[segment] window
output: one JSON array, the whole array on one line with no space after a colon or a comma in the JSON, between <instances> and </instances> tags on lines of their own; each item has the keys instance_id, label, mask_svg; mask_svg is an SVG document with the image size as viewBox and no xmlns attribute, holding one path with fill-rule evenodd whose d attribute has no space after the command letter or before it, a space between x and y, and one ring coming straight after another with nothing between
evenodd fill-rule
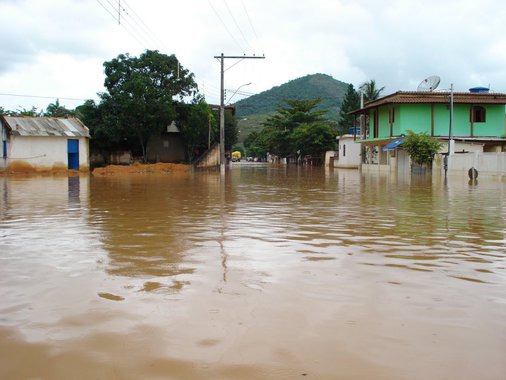
<instances>
[{"instance_id":1,"label":"window","mask_svg":"<svg viewBox=\"0 0 506 380\"><path fill-rule=\"evenodd\" d=\"M379 135L379 114L378 110L374 110L373 115L373 138L377 138Z\"/></svg>"},{"instance_id":2,"label":"window","mask_svg":"<svg viewBox=\"0 0 506 380\"><path fill-rule=\"evenodd\" d=\"M485 122L486 120L486 111L484 107L480 106L472 106L470 114L471 120L469 121L474 122Z\"/></svg>"},{"instance_id":3,"label":"window","mask_svg":"<svg viewBox=\"0 0 506 380\"><path fill-rule=\"evenodd\" d=\"M346 146L347 145L343 144L343 155L342 153L343 157L346 156Z\"/></svg>"},{"instance_id":4,"label":"window","mask_svg":"<svg viewBox=\"0 0 506 380\"><path fill-rule=\"evenodd\" d=\"M390 108L389 117L389 121L392 125L395 121L395 110L392 106L392 108Z\"/></svg>"},{"instance_id":5,"label":"window","mask_svg":"<svg viewBox=\"0 0 506 380\"><path fill-rule=\"evenodd\" d=\"M3 158L7 158L7 141L5 140L3 140Z\"/></svg>"}]
</instances>

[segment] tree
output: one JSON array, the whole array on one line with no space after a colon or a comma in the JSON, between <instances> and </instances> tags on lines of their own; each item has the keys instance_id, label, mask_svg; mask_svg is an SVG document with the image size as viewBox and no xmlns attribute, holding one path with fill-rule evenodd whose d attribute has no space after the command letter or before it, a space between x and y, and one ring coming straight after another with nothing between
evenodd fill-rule
<instances>
[{"instance_id":1,"label":"tree","mask_svg":"<svg viewBox=\"0 0 506 380\"><path fill-rule=\"evenodd\" d=\"M117 58L104 63L106 78L104 84L108 92L100 94L102 105L106 107L112 123L105 123L119 128L118 132L130 140L136 139L138 148L146 161L147 156L146 151L147 143L151 135L159 133L177 117L173 97L178 96L180 100L188 96L194 96L196 92L196 86L192 74L181 66L175 56L162 54L157 51L148 50L138 57L132 57L127 54L120 54Z\"/></svg>"},{"instance_id":2,"label":"tree","mask_svg":"<svg viewBox=\"0 0 506 380\"><path fill-rule=\"evenodd\" d=\"M130 149L131 143L125 133L125 130L120 127L117 121L111 102L102 102L98 105L92 100L88 100L82 105L77 107L74 114L89 128L90 134L90 147L94 150L99 151L105 162L108 162L109 152L125 149Z\"/></svg>"},{"instance_id":3,"label":"tree","mask_svg":"<svg viewBox=\"0 0 506 380\"><path fill-rule=\"evenodd\" d=\"M217 134L217 123L210 106L206 103L204 99L199 97L195 99L191 104L186 104L180 103L177 108L178 110L177 124L180 131L185 142L185 154L188 162L192 162L197 154L207 149L210 137L212 142Z\"/></svg>"},{"instance_id":4,"label":"tree","mask_svg":"<svg viewBox=\"0 0 506 380\"><path fill-rule=\"evenodd\" d=\"M225 150L231 150L233 145L237 143L239 131L238 130L238 124L236 118L230 110L225 110Z\"/></svg>"},{"instance_id":5,"label":"tree","mask_svg":"<svg viewBox=\"0 0 506 380\"><path fill-rule=\"evenodd\" d=\"M72 117L75 115L75 111L70 110L60 105L59 100L60 99L56 99L55 103L51 103L47 106L46 111L43 116L50 117Z\"/></svg>"},{"instance_id":6,"label":"tree","mask_svg":"<svg viewBox=\"0 0 506 380\"><path fill-rule=\"evenodd\" d=\"M305 123L296 128L293 134L293 139L296 147L302 156L306 155L310 155L314 157L322 158L326 151L335 149L335 133L328 124L320 123L313 123L309 124Z\"/></svg>"},{"instance_id":7,"label":"tree","mask_svg":"<svg viewBox=\"0 0 506 380\"><path fill-rule=\"evenodd\" d=\"M305 100L285 99L286 106L277 105L276 114L265 121L264 125L269 126L273 126L274 128L292 131L299 125L303 123L310 123L324 121L325 110L316 111L314 110L322 100L317 98L315 99Z\"/></svg>"},{"instance_id":8,"label":"tree","mask_svg":"<svg viewBox=\"0 0 506 380\"><path fill-rule=\"evenodd\" d=\"M248 135L243 143L246 150L246 156L261 158L265 158L267 154L268 150L268 143L266 138L266 134L262 131L262 132L253 131Z\"/></svg>"},{"instance_id":9,"label":"tree","mask_svg":"<svg viewBox=\"0 0 506 380\"><path fill-rule=\"evenodd\" d=\"M320 103L320 99L301 100L285 99L286 106L278 106L276 114L266 120L262 134L265 139L265 145L269 152L281 157L285 157L296 154L297 149L293 134L297 127L304 124L325 123L323 116L327 111L315 111L315 107Z\"/></svg>"},{"instance_id":10,"label":"tree","mask_svg":"<svg viewBox=\"0 0 506 380\"><path fill-rule=\"evenodd\" d=\"M377 86L375 80L371 80L367 82L365 82L360 86L360 90L364 95L364 100L366 101L370 101L378 99L381 93L385 88L386 87L377 88Z\"/></svg>"},{"instance_id":11,"label":"tree","mask_svg":"<svg viewBox=\"0 0 506 380\"><path fill-rule=\"evenodd\" d=\"M339 115L340 119L338 123L338 133L341 135L347 133L351 128L355 127L355 115L349 115L349 113L360 108L360 97L359 93L355 90L353 84L350 84L348 87L341 106Z\"/></svg>"},{"instance_id":12,"label":"tree","mask_svg":"<svg viewBox=\"0 0 506 380\"><path fill-rule=\"evenodd\" d=\"M408 134L402 144L402 147L407 151L410 156L412 161L417 164L422 165L431 165L435 154L438 153L441 148L442 144L439 140L425 133L421 133L417 134L412 131L408 131Z\"/></svg>"},{"instance_id":13,"label":"tree","mask_svg":"<svg viewBox=\"0 0 506 380\"><path fill-rule=\"evenodd\" d=\"M15 111L9 113L13 116L22 116L37 117L42 116L43 112L38 110L37 108L33 106L31 109L21 108L19 108Z\"/></svg>"}]
</instances>

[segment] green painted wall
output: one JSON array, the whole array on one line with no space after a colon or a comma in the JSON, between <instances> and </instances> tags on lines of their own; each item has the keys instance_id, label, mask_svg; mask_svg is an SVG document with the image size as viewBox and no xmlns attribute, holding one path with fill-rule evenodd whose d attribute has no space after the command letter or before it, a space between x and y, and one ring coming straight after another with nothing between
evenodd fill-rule
<instances>
[{"instance_id":1,"label":"green painted wall","mask_svg":"<svg viewBox=\"0 0 506 380\"><path fill-rule=\"evenodd\" d=\"M389 107L381 107L379 111L379 132L378 137L381 137L386 136L386 137L390 136L389 112Z\"/></svg>"},{"instance_id":2,"label":"green painted wall","mask_svg":"<svg viewBox=\"0 0 506 380\"><path fill-rule=\"evenodd\" d=\"M402 104L398 106L401 110L399 132L400 130L400 134L407 134L407 131L410 130L416 133L426 132L430 134L431 126L431 104Z\"/></svg>"},{"instance_id":3,"label":"green painted wall","mask_svg":"<svg viewBox=\"0 0 506 380\"><path fill-rule=\"evenodd\" d=\"M449 105L445 104L434 104L434 136L448 136L449 132L449 122L450 118L449 113Z\"/></svg>"},{"instance_id":4,"label":"green painted wall","mask_svg":"<svg viewBox=\"0 0 506 380\"><path fill-rule=\"evenodd\" d=\"M505 109L504 105L485 105L486 111L486 123L474 123L474 136L496 136L505 137Z\"/></svg>"},{"instance_id":5,"label":"green painted wall","mask_svg":"<svg viewBox=\"0 0 506 380\"><path fill-rule=\"evenodd\" d=\"M431 132L431 104L400 104L395 106L395 119L393 127L393 135L398 136L402 134L407 134L408 129L418 133L424 132L430 134ZM486 121L482 123L474 123L474 136L501 137L505 137L505 105L482 105L486 111ZM471 105L467 104L454 104L454 111L453 136L471 136L470 109ZM434 136L448 136L449 130L449 105L445 104L434 104ZM392 105L387 105L379 107L379 133L378 137L390 137L389 110ZM371 113L370 128L371 138L373 131L372 111Z\"/></svg>"}]
</instances>

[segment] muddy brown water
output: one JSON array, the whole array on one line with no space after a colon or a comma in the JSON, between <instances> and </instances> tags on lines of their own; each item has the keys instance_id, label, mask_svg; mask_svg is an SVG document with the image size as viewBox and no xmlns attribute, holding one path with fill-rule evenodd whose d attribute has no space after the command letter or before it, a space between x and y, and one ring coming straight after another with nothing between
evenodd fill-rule
<instances>
[{"instance_id":1,"label":"muddy brown water","mask_svg":"<svg viewBox=\"0 0 506 380\"><path fill-rule=\"evenodd\" d=\"M186 173L96 177L0 177L0 379L506 379L506 183L498 179L479 178L478 184L469 184L466 177L450 177L448 181L400 178L381 174L362 175L358 171L237 165L223 176L219 173Z\"/></svg>"}]
</instances>

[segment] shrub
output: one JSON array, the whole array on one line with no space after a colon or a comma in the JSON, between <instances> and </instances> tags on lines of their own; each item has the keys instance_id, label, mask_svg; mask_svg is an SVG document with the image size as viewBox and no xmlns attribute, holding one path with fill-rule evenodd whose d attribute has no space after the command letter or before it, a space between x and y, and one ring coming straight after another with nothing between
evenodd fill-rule
<instances>
[{"instance_id":1,"label":"shrub","mask_svg":"<svg viewBox=\"0 0 506 380\"><path fill-rule=\"evenodd\" d=\"M420 165L427 164L431 164L433 160L435 154L438 153L442 145L442 143L437 139L428 135L427 133L421 133L417 134L412 131L408 131L408 134L405 138L404 142L402 143L402 147L407 151L410 156L412 161Z\"/></svg>"}]
</instances>

